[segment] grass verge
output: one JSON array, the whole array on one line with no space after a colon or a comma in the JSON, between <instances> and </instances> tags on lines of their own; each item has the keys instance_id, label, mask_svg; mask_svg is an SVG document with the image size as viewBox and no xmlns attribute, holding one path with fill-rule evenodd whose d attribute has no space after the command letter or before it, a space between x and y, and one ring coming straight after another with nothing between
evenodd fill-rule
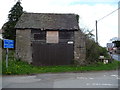
<instances>
[{"instance_id":1,"label":"grass verge","mask_svg":"<svg viewBox=\"0 0 120 90\"><path fill-rule=\"evenodd\" d=\"M15 59L14 56L14 51L11 50L9 53L9 59L8 68L6 68L5 55L5 50L3 50L3 54L2 67L2 74L5 75L19 75L32 74L45 73L49 73L64 72L74 72L89 71L94 71L109 70L113 70L118 69L119 65L120 67L120 62L115 60L111 63L107 64L105 64L98 62L100 63L84 66L78 66L72 65L52 66L35 66L31 65L26 62L20 61Z\"/></svg>"},{"instance_id":2,"label":"grass verge","mask_svg":"<svg viewBox=\"0 0 120 90\"><path fill-rule=\"evenodd\" d=\"M5 66L5 61L2 62L2 74L5 75L16 75L31 74L45 73L49 73L64 72L73 72L88 71L94 71L109 70L113 70L118 69L119 65L120 67L120 63L119 61L115 61L114 59L113 63L106 64L100 63L95 64L91 65L83 66L75 66L71 65L59 66L35 66L27 64L26 62L14 60L9 60L9 65L7 69Z\"/></svg>"}]
</instances>

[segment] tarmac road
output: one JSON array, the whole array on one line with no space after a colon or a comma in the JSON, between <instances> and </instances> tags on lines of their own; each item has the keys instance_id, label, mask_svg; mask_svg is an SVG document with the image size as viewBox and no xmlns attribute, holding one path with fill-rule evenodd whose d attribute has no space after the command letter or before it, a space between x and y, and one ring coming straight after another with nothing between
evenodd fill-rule
<instances>
[{"instance_id":1,"label":"tarmac road","mask_svg":"<svg viewBox=\"0 0 120 90\"><path fill-rule=\"evenodd\" d=\"M118 75L118 71L117 70L115 71L102 71L92 72L76 73L63 73L49 74L51 73L47 74L40 74L28 76L3 76L2 79L2 88L118 88L118 79L119 79Z\"/></svg>"}]
</instances>

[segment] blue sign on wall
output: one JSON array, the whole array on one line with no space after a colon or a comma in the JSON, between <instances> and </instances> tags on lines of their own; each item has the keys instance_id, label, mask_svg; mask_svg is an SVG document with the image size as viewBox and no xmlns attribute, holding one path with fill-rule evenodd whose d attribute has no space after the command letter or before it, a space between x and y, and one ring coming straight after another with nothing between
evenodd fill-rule
<instances>
[{"instance_id":1,"label":"blue sign on wall","mask_svg":"<svg viewBox=\"0 0 120 90\"><path fill-rule=\"evenodd\" d=\"M4 48L14 48L14 40L12 40L4 39Z\"/></svg>"}]
</instances>

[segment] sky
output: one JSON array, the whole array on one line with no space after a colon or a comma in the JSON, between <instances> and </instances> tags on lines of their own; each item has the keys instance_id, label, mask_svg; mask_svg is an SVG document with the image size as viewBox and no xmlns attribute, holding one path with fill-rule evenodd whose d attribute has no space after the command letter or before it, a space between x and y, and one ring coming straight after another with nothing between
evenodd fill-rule
<instances>
[{"instance_id":1,"label":"sky","mask_svg":"<svg viewBox=\"0 0 120 90\"><path fill-rule=\"evenodd\" d=\"M40 13L74 13L79 15L80 16L79 23L80 28L84 28L89 30L93 30L93 32L92 32L95 36L95 20L98 20L110 13L118 8L118 4L119 0L21 0L21 4L23 8L23 10L27 12ZM109 40L115 37L118 37L118 11L115 12L103 19L98 22L98 41L101 46L105 47L106 45L106 43L110 43L111 41ZM0 17L0 29L4 23L7 22L8 18L7 19L9 12L13 6L17 1L18 0L2 0L0 4L0 12L1 10Z\"/></svg>"}]
</instances>

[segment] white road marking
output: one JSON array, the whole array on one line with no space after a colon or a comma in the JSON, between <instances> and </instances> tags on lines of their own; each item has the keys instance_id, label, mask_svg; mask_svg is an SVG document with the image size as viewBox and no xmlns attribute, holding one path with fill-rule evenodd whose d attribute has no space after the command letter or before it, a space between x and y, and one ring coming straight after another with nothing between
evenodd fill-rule
<instances>
[{"instance_id":1,"label":"white road marking","mask_svg":"<svg viewBox=\"0 0 120 90\"><path fill-rule=\"evenodd\" d=\"M93 79L95 78L91 78L81 77L77 77L77 79Z\"/></svg>"},{"instance_id":2,"label":"white road marking","mask_svg":"<svg viewBox=\"0 0 120 90\"><path fill-rule=\"evenodd\" d=\"M113 77L118 77L118 75L110 75Z\"/></svg>"},{"instance_id":3,"label":"white road marking","mask_svg":"<svg viewBox=\"0 0 120 90\"><path fill-rule=\"evenodd\" d=\"M113 84L107 83L86 83L87 86L118 86Z\"/></svg>"},{"instance_id":4,"label":"white road marking","mask_svg":"<svg viewBox=\"0 0 120 90\"><path fill-rule=\"evenodd\" d=\"M14 77L13 79L9 79L9 82L20 83L28 83L40 81L42 79L35 79L36 76L27 76L25 77Z\"/></svg>"},{"instance_id":5,"label":"white road marking","mask_svg":"<svg viewBox=\"0 0 120 90\"><path fill-rule=\"evenodd\" d=\"M83 77L77 77L77 79L87 79L89 78Z\"/></svg>"},{"instance_id":6,"label":"white road marking","mask_svg":"<svg viewBox=\"0 0 120 90\"><path fill-rule=\"evenodd\" d=\"M93 84L87 83L87 85L100 86L112 86L114 84L102 83L91 83Z\"/></svg>"},{"instance_id":7,"label":"white road marking","mask_svg":"<svg viewBox=\"0 0 120 90\"><path fill-rule=\"evenodd\" d=\"M108 84L104 83L106 84L102 83L103 84L98 83L94 83L91 85L102 85L107 86L111 86L113 84Z\"/></svg>"},{"instance_id":8,"label":"white road marking","mask_svg":"<svg viewBox=\"0 0 120 90\"><path fill-rule=\"evenodd\" d=\"M120 79L120 78L118 78L118 75L110 75L111 77L115 77L117 79Z\"/></svg>"},{"instance_id":9,"label":"white road marking","mask_svg":"<svg viewBox=\"0 0 120 90\"><path fill-rule=\"evenodd\" d=\"M88 78L91 79L95 79L93 78Z\"/></svg>"}]
</instances>

